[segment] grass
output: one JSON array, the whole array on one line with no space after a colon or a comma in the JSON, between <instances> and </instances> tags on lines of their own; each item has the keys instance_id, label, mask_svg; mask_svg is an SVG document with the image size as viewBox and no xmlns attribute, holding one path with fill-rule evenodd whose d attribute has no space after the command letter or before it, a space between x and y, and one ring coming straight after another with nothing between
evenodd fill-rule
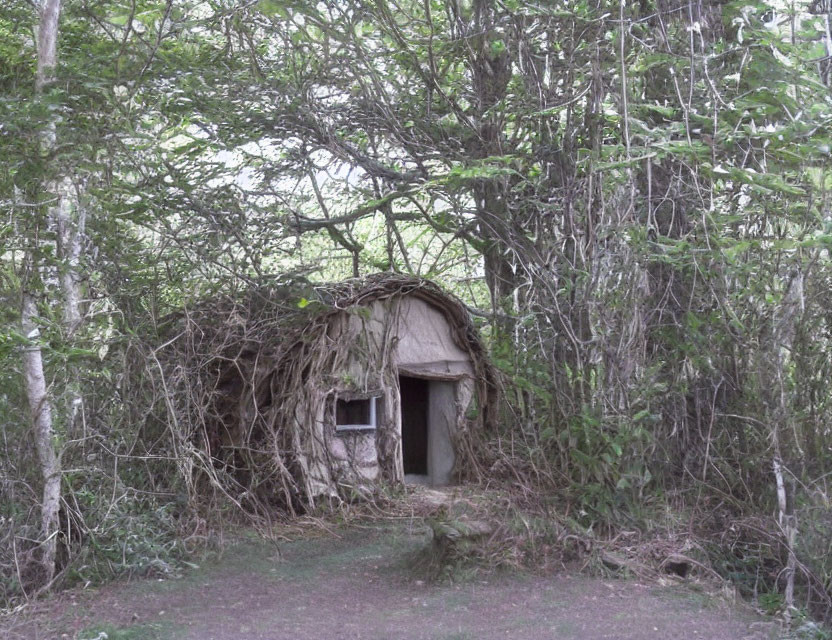
<instances>
[{"instance_id":1,"label":"grass","mask_svg":"<svg viewBox=\"0 0 832 640\"><path fill-rule=\"evenodd\" d=\"M101 624L90 627L80 632L76 640L170 640L176 637L178 626L170 622L164 621L160 622L135 625L128 627L117 628L109 624Z\"/></svg>"},{"instance_id":2,"label":"grass","mask_svg":"<svg viewBox=\"0 0 832 640\"><path fill-rule=\"evenodd\" d=\"M477 581L418 582L408 566L408 559L430 540L427 531L399 524L336 529L336 535L313 535L277 545L269 541L243 536L223 553L206 556L180 577L162 581L146 580L123 586L113 599L91 603L88 613L79 617L80 607L73 609L75 630L82 619L86 628L74 640L172 640L185 637L203 637L207 628L217 632L215 637L241 639L257 634L271 637L280 628L288 639L293 631L321 625L331 633L346 621L354 628L363 629L361 637L381 639L380 630L402 629L410 637L430 637L436 640L464 640L506 634L510 637L538 637L543 633L578 639L588 631L597 631L599 614L611 625L628 625L633 617L651 634L658 627L667 632L667 615L679 614L692 621L703 617L704 630L727 621L720 597L689 584L659 588L648 584L635 591L624 581L601 581L589 578L543 578L521 571L492 571ZM353 589L363 596L358 617L344 606L343 594ZM257 610L247 610L244 604L247 587L261 601ZM322 595L320 602L297 596L297 592ZM831 640L823 636L802 635L800 639Z\"/></svg>"},{"instance_id":3,"label":"grass","mask_svg":"<svg viewBox=\"0 0 832 640\"><path fill-rule=\"evenodd\" d=\"M662 600L679 602L689 609L712 609L717 608L720 602L719 595L704 591L701 586L694 583L690 583L683 585L672 585L668 587L655 587L651 590L651 594Z\"/></svg>"}]
</instances>

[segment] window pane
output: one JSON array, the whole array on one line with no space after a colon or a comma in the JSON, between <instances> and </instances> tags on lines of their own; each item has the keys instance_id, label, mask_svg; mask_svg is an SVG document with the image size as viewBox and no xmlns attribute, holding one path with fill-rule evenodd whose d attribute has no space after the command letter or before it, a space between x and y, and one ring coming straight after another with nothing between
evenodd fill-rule
<instances>
[{"instance_id":1,"label":"window pane","mask_svg":"<svg viewBox=\"0 0 832 640\"><path fill-rule=\"evenodd\" d=\"M338 399L336 406L336 425L370 425L370 400L368 399L350 401L346 400Z\"/></svg>"}]
</instances>

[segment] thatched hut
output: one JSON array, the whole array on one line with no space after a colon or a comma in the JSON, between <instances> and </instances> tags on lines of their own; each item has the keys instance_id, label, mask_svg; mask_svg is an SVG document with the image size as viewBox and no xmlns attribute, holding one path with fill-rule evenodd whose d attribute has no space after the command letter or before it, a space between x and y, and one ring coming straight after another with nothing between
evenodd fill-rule
<instances>
[{"instance_id":1,"label":"thatched hut","mask_svg":"<svg viewBox=\"0 0 832 640\"><path fill-rule=\"evenodd\" d=\"M389 274L380 275L329 285L285 283L254 287L239 296L215 298L178 318L164 361L182 446L191 450L196 474L208 478L231 498L250 507L277 504L295 510L313 506L322 497L346 496L386 483L450 484L475 471L474 436L493 415L494 375L465 305L429 281Z\"/></svg>"}]
</instances>

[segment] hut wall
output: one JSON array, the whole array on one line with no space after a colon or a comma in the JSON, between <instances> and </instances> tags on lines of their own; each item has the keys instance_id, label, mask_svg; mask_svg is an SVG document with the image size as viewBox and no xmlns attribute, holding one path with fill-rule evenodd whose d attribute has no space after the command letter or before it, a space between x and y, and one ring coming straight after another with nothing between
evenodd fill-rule
<instances>
[{"instance_id":1,"label":"hut wall","mask_svg":"<svg viewBox=\"0 0 832 640\"><path fill-rule=\"evenodd\" d=\"M395 440L393 436L393 414L398 408L390 392L393 379L390 370L390 354L393 344L390 302L376 301L372 305L352 307L332 317L327 335L334 351L343 351L343 357L320 386L324 390L319 417L313 430L321 434L326 444L331 481L330 493L335 491L335 485L348 486L360 489L380 479L396 479L383 471L392 467L390 456L395 456ZM363 431L337 431L335 404L338 398L365 398L376 396L376 429Z\"/></svg>"},{"instance_id":2,"label":"hut wall","mask_svg":"<svg viewBox=\"0 0 832 640\"><path fill-rule=\"evenodd\" d=\"M451 327L443 314L423 300L413 297L399 298L399 310L396 315L397 323L395 332L398 337L395 364L401 367L407 367L413 374L420 370L425 374L448 374L456 376L473 375L473 370L469 355L457 345L451 333Z\"/></svg>"},{"instance_id":3,"label":"hut wall","mask_svg":"<svg viewBox=\"0 0 832 640\"><path fill-rule=\"evenodd\" d=\"M353 307L333 317L328 336L333 345L346 345L342 365L333 368L319 415L313 432L321 434L325 442L332 483L360 487L381 479L400 483L404 478L401 433L401 400L399 386L399 373L430 380L429 420L431 431L428 459L431 481L436 484L448 484L452 478L456 434L464 425L465 413L473 395L473 369L469 355L454 342L449 323L443 314L426 302L414 297L379 299L366 306ZM377 395L377 422L375 431L337 431L334 404L336 397L365 397ZM319 486L325 482L325 473L321 473Z\"/></svg>"}]
</instances>

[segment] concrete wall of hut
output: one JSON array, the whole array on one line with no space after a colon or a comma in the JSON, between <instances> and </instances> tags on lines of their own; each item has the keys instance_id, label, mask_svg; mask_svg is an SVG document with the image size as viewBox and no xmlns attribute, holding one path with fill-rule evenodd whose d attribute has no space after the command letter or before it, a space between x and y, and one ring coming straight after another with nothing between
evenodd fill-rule
<instances>
[{"instance_id":1,"label":"concrete wall of hut","mask_svg":"<svg viewBox=\"0 0 832 640\"><path fill-rule=\"evenodd\" d=\"M402 460L400 374L430 380L433 391L430 409L430 421L444 432L433 437L428 464L440 484L450 480L454 461L455 437L463 427L466 412L474 393L473 368L467 353L456 344L452 336L452 330L442 312L420 299L412 296L375 301L367 306L354 307L334 317L329 333L336 357L325 390L315 402L315 437L322 437L325 460L321 460L310 469L315 485L310 490L319 492L326 485L350 485L358 487L369 485L381 479L394 482L405 481ZM378 395L376 430L338 432L335 423L334 397L365 397L371 394Z\"/></svg>"}]
</instances>

